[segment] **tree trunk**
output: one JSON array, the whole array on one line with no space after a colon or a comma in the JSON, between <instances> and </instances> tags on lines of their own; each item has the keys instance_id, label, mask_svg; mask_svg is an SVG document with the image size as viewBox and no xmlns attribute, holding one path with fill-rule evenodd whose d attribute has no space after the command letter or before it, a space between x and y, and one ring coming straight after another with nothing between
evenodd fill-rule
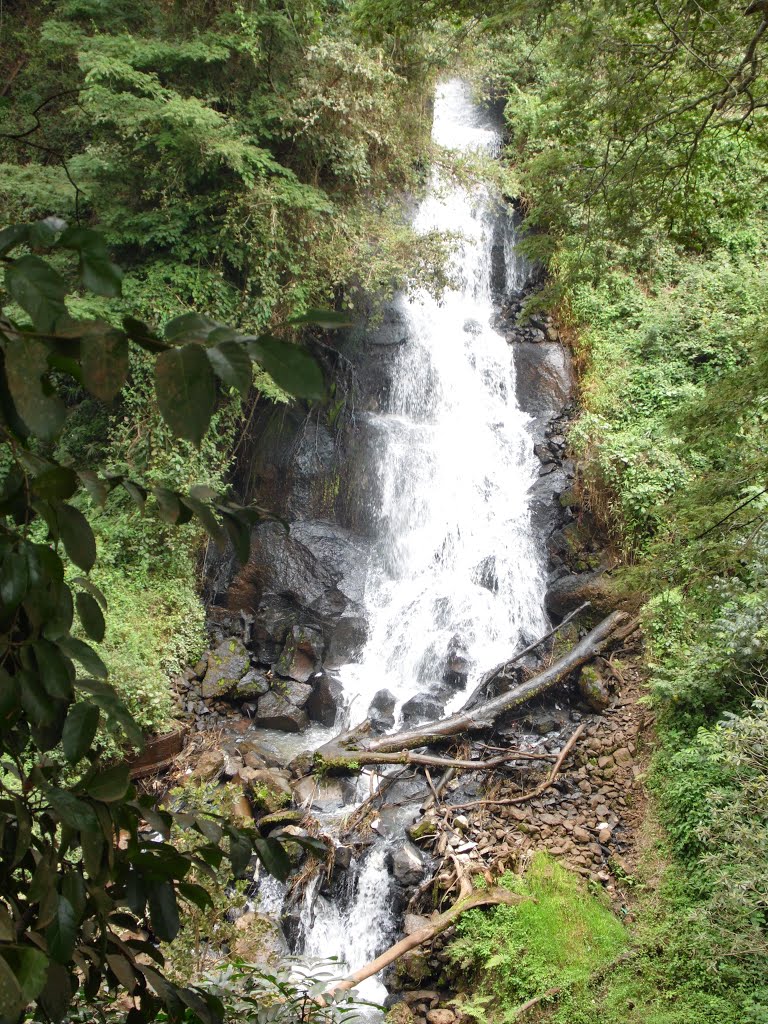
<instances>
[{"instance_id":1,"label":"tree trunk","mask_svg":"<svg viewBox=\"0 0 768 1024\"><path fill-rule=\"evenodd\" d=\"M319 748L315 755L315 767L330 769L354 769L362 764L377 763L373 755L403 754L407 750L429 745L455 736L488 728L504 713L553 687L566 676L601 653L619 627L626 622L628 615L615 610L567 653L552 665L532 678L502 694L475 707L414 729L376 738L368 738L359 734L354 737L341 737Z\"/></svg>"}]
</instances>

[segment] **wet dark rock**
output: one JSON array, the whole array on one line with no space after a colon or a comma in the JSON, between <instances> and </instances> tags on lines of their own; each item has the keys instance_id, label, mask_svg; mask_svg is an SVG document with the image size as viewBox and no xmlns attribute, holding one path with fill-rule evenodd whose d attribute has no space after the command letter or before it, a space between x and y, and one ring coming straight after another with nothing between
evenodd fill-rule
<instances>
[{"instance_id":1,"label":"wet dark rock","mask_svg":"<svg viewBox=\"0 0 768 1024\"><path fill-rule=\"evenodd\" d=\"M262 760L267 767L275 767L279 768L283 766L284 759L276 747L271 743L264 739L247 739L240 744L240 749L245 762L252 767L262 767L262 765L249 761L249 755L253 754L255 758Z\"/></svg>"},{"instance_id":2,"label":"wet dark rock","mask_svg":"<svg viewBox=\"0 0 768 1024\"><path fill-rule=\"evenodd\" d=\"M208 699L223 696L235 690L238 684L249 668L250 656L242 641L234 636L222 642L214 651L209 652L207 669L202 682L201 691L203 698Z\"/></svg>"},{"instance_id":3,"label":"wet dark rock","mask_svg":"<svg viewBox=\"0 0 768 1024\"><path fill-rule=\"evenodd\" d=\"M563 521L563 509L559 500L560 494L567 489L569 482L568 478L562 469L558 468L545 476L539 476L530 489L530 504L532 524L539 536L546 538L561 526Z\"/></svg>"},{"instance_id":4,"label":"wet dark rock","mask_svg":"<svg viewBox=\"0 0 768 1024\"><path fill-rule=\"evenodd\" d=\"M570 401L573 389L573 373L567 352L560 344L547 342L542 333L536 342L522 342L514 346L517 397L521 408L537 421L536 433L543 433L546 422L561 415Z\"/></svg>"},{"instance_id":5,"label":"wet dark rock","mask_svg":"<svg viewBox=\"0 0 768 1024\"><path fill-rule=\"evenodd\" d=\"M295 604L289 597L277 594L267 594L261 599L253 628L250 646L257 660L264 663L272 664L277 660L281 653L287 637L296 621L297 611Z\"/></svg>"},{"instance_id":6,"label":"wet dark rock","mask_svg":"<svg viewBox=\"0 0 768 1024\"><path fill-rule=\"evenodd\" d=\"M313 776L308 776L296 781L292 785L294 801L301 807L306 807L321 813L336 811L354 801L356 790L356 786L354 780L338 777L332 777L320 780Z\"/></svg>"},{"instance_id":7,"label":"wet dark rock","mask_svg":"<svg viewBox=\"0 0 768 1024\"><path fill-rule=\"evenodd\" d=\"M332 727L335 723L338 711L343 701L343 685L340 680L329 672L324 672L310 680L313 687L313 691L306 703L305 709L310 719L327 727Z\"/></svg>"},{"instance_id":8,"label":"wet dark rock","mask_svg":"<svg viewBox=\"0 0 768 1024\"><path fill-rule=\"evenodd\" d=\"M437 699L433 693L425 692L420 692L402 705L402 716L404 724L410 724L439 718L443 710L443 704Z\"/></svg>"},{"instance_id":9,"label":"wet dark rock","mask_svg":"<svg viewBox=\"0 0 768 1024\"><path fill-rule=\"evenodd\" d=\"M353 851L351 847L339 845L335 847L334 856L334 867L340 870L345 871L349 869L351 865L353 857Z\"/></svg>"},{"instance_id":10,"label":"wet dark rock","mask_svg":"<svg viewBox=\"0 0 768 1024\"><path fill-rule=\"evenodd\" d=\"M362 337L367 345L390 347L402 345L407 341L408 329L407 313L402 307L400 301L396 300L386 305L381 314L381 321L372 329L368 323L361 330Z\"/></svg>"},{"instance_id":11,"label":"wet dark rock","mask_svg":"<svg viewBox=\"0 0 768 1024\"><path fill-rule=\"evenodd\" d=\"M556 457L553 453L549 445L540 443L534 445L533 451L536 456L541 462L545 464L554 462Z\"/></svg>"},{"instance_id":12,"label":"wet dark rock","mask_svg":"<svg viewBox=\"0 0 768 1024\"><path fill-rule=\"evenodd\" d=\"M396 696L387 689L382 689L375 694L368 711L368 718L371 723L372 732L382 733L393 727L395 722L394 713L396 702Z\"/></svg>"}]
</instances>

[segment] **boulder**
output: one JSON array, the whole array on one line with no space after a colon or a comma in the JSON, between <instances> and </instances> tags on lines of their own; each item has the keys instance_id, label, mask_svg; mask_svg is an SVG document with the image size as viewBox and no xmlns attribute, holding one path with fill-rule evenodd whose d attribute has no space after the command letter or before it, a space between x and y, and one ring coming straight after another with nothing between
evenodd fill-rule
<instances>
[{"instance_id":1,"label":"boulder","mask_svg":"<svg viewBox=\"0 0 768 1024\"><path fill-rule=\"evenodd\" d=\"M290 952L284 935L278 924L268 916L248 911L235 922L237 936L233 945L233 954L249 963L257 963L277 966Z\"/></svg>"},{"instance_id":2,"label":"boulder","mask_svg":"<svg viewBox=\"0 0 768 1024\"><path fill-rule=\"evenodd\" d=\"M396 696L387 689L382 689L375 694L368 711L367 717L370 721L372 731L376 733L382 733L393 727L395 722L394 711L396 704Z\"/></svg>"},{"instance_id":3,"label":"boulder","mask_svg":"<svg viewBox=\"0 0 768 1024\"><path fill-rule=\"evenodd\" d=\"M344 845L336 845L334 852L334 867L340 870L345 871L350 868L353 858L353 851L352 847Z\"/></svg>"},{"instance_id":4,"label":"boulder","mask_svg":"<svg viewBox=\"0 0 768 1024\"><path fill-rule=\"evenodd\" d=\"M254 806L270 814L283 808L290 803L292 792L289 780L286 773L276 769L255 770L247 769L249 778L246 790Z\"/></svg>"},{"instance_id":5,"label":"boulder","mask_svg":"<svg viewBox=\"0 0 768 1024\"><path fill-rule=\"evenodd\" d=\"M411 724L438 719L442 715L443 705L431 693L419 692L402 706L402 716L404 724Z\"/></svg>"},{"instance_id":6,"label":"boulder","mask_svg":"<svg viewBox=\"0 0 768 1024\"><path fill-rule=\"evenodd\" d=\"M339 679L328 672L324 672L312 679L313 690L305 706L305 710L311 720L327 727L334 727L338 711L343 702L343 685Z\"/></svg>"},{"instance_id":7,"label":"boulder","mask_svg":"<svg viewBox=\"0 0 768 1024\"><path fill-rule=\"evenodd\" d=\"M394 878L401 885L405 887L415 886L419 883L425 874L426 866L421 854L411 842L406 840L391 853L391 867Z\"/></svg>"},{"instance_id":8,"label":"boulder","mask_svg":"<svg viewBox=\"0 0 768 1024\"><path fill-rule=\"evenodd\" d=\"M272 767L280 768L284 765L285 759L280 753L276 746L264 739L253 740L249 738L238 745L246 766L257 768Z\"/></svg>"},{"instance_id":9,"label":"boulder","mask_svg":"<svg viewBox=\"0 0 768 1024\"><path fill-rule=\"evenodd\" d=\"M201 685L202 698L207 699L224 696L234 691L240 681L247 672L250 664L250 656L240 638L232 637L222 642L215 650L209 652L207 669Z\"/></svg>"},{"instance_id":10,"label":"boulder","mask_svg":"<svg viewBox=\"0 0 768 1024\"><path fill-rule=\"evenodd\" d=\"M287 732L301 732L308 724L309 718L301 705L290 700L286 692L273 690L259 698L257 706L256 720L258 725L265 728L271 728ZM292 687L299 687L307 692L304 698L304 704L311 693L311 688L299 683L291 683Z\"/></svg>"},{"instance_id":11,"label":"boulder","mask_svg":"<svg viewBox=\"0 0 768 1024\"><path fill-rule=\"evenodd\" d=\"M219 749L209 749L202 752L196 759L190 773L190 778L197 781L206 781L215 778L217 778L223 774L225 755L223 750Z\"/></svg>"},{"instance_id":12,"label":"boulder","mask_svg":"<svg viewBox=\"0 0 768 1024\"><path fill-rule=\"evenodd\" d=\"M359 656L366 642L368 633L367 620L362 608L354 602L350 602L341 614L330 636L330 641L325 660L325 666L329 668L337 668L354 660Z\"/></svg>"},{"instance_id":13,"label":"boulder","mask_svg":"<svg viewBox=\"0 0 768 1024\"><path fill-rule=\"evenodd\" d=\"M238 683L235 688L233 696L239 699L246 700L263 695L269 691L271 684L265 673L255 668L250 668Z\"/></svg>"}]
</instances>

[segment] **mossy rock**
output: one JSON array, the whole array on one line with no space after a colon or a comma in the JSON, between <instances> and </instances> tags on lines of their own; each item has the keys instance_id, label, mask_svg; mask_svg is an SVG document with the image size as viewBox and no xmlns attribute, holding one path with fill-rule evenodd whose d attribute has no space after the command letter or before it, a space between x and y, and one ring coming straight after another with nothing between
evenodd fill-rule
<instances>
[{"instance_id":1,"label":"mossy rock","mask_svg":"<svg viewBox=\"0 0 768 1024\"><path fill-rule=\"evenodd\" d=\"M201 684L201 694L204 699L208 699L225 696L235 690L239 682L246 674L250 665L250 656L242 641L233 637L224 641L214 650L208 653L208 667Z\"/></svg>"},{"instance_id":2,"label":"mossy rock","mask_svg":"<svg viewBox=\"0 0 768 1024\"><path fill-rule=\"evenodd\" d=\"M416 841L425 837L434 836L438 830L437 823L429 819L423 819L411 826L406 830L411 840Z\"/></svg>"},{"instance_id":3,"label":"mossy rock","mask_svg":"<svg viewBox=\"0 0 768 1024\"><path fill-rule=\"evenodd\" d=\"M306 819L307 815L306 810L285 807L286 808L267 814L257 820L257 824L260 829L266 831L282 826L291 825L299 825Z\"/></svg>"}]
</instances>

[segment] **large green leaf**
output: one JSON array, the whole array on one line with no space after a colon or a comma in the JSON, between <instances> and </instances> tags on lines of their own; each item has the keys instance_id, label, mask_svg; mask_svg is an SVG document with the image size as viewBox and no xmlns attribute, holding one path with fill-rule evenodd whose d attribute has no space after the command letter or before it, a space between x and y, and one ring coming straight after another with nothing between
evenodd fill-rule
<instances>
[{"instance_id":1,"label":"large green leaf","mask_svg":"<svg viewBox=\"0 0 768 1024\"><path fill-rule=\"evenodd\" d=\"M86 789L89 795L94 799L109 803L121 800L126 794L130 785L129 768L128 764L118 764L106 769L102 769L91 779L87 782Z\"/></svg>"},{"instance_id":2,"label":"large green leaf","mask_svg":"<svg viewBox=\"0 0 768 1024\"><path fill-rule=\"evenodd\" d=\"M148 885L148 900L152 927L157 937L163 941L172 941L178 933L180 925L177 902L173 885L169 882L155 882Z\"/></svg>"},{"instance_id":3,"label":"large green leaf","mask_svg":"<svg viewBox=\"0 0 768 1024\"><path fill-rule=\"evenodd\" d=\"M298 397L313 399L322 399L325 394L325 386L322 372L318 363L308 351L300 346L269 336L263 336L249 343L249 350L252 355L280 387Z\"/></svg>"},{"instance_id":4,"label":"large green leaf","mask_svg":"<svg viewBox=\"0 0 768 1024\"><path fill-rule=\"evenodd\" d=\"M167 340L176 344L180 342L201 341L207 340L211 333L220 329L222 325L196 312L191 312L177 316L165 324L164 335Z\"/></svg>"},{"instance_id":5,"label":"large green leaf","mask_svg":"<svg viewBox=\"0 0 768 1024\"><path fill-rule=\"evenodd\" d=\"M63 233L58 243L60 247L77 251L79 255L79 273L82 284L95 293L112 299L121 295L123 275L121 269L110 260L104 236L99 231L75 226L68 229Z\"/></svg>"},{"instance_id":6,"label":"large green leaf","mask_svg":"<svg viewBox=\"0 0 768 1024\"><path fill-rule=\"evenodd\" d=\"M100 679L107 679L108 671L102 660L89 645L75 637L64 637L59 640L59 645L69 657L77 661L90 673ZM77 685L83 685L84 681L79 680Z\"/></svg>"},{"instance_id":7,"label":"large green leaf","mask_svg":"<svg viewBox=\"0 0 768 1024\"><path fill-rule=\"evenodd\" d=\"M223 550L226 545L226 535L209 505L190 496L182 496L181 501L185 506L193 512L209 535L214 541L219 549Z\"/></svg>"},{"instance_id":8,"label":"large green leaf","mask_svg":"<svg viewBox=\"0 0 768 1024\"><path fill-rule=\"evenodd\" d=\"M252 380L252 366L251 359L244 345L235 341L223 341L216 346L206 349L208 358L214 370L223 383L238 390L244 399L248 396Z\"/></svg>"},{"instance_id":9,"label":"large green leaf","mask_svg":"<svg viewBox=\"0 0 768 1024\"><path fill-rule=\"evenodd\" d=\"M56 914L53 920L46 930L46 940L50 956L59 963L64 964L70 960L74 948L77 931L77 919L74 909L68 899L61 894L58 900Z\"/></svg>"},{"instance_id":10,"label":"large green leaf","mask_svg":"<svg viewBox=\"0 0 768 1024\"><path fill-rule=\"evenodd\" d=\"M49 961L45 954L39 950L29 946L11 945L2 947L2 955L12 969L24 1000L27 1004L33 1001L43 989L46 981Z\"/></svg>"},{"instance_id":11,"label":"large green leaf","mask_svg":"<svg viewBox=\"0 0 768 1024\"><path fill-rule=\"evenodd\" d=\"M106 323L94 321L80 341L80 348L83 385L89 392L102 401L108 403L112 401L122 388L127 378L129 369L129 358L127 338L123 333L112 328Z\"/></svg>"},{"instance_id":12,"label":"large green leaf","mask_svg":"<svg viewBox=\"0 0 768 1024\"><path fill-rule=\"evenodd\" d=\"M87 702L75 703L70 708L64 726L62 736L62 744L65 756L70 763L74 764L80 761L90 749L99 723L100 713L98 706Z\"/></svg>"},{"instance_id":13,"label":"large green leaf","mask_svg":"<svg viewBox=\"0 0 768 1024\"><path fill-rule=\"evenodd\" d=\"M274 839L264 839L256 838L254 842L254 847L259 858L270 875L281 881L285 881L290 873L291 867L291 862L289 857L282 845Z\"/></svg>"},{"instance_id":14,"label":"large green leaf","mask_svg":"<svg viewBox=\"0 0 768 1024\"><path fill-rule=\"evenodd\" d=\"M30 723L35 726L47 726L53 723L56 712L56 705L43 685L42 681L37 675L25 670L21 670L16 673L16 678L20 684L20 697L22 706Z\"/></svg>"},{"instance_id":15,"label":"large green leaf","mask_svg":"<svg viewBox=\"0 0 768 1024\"><path fill-rule=\"evenodd\" d=\"M15 1021L25 1006L27 1002L22 993L21 987L11 966L0 952L0 1019Z\"/></svg>"},{"instance_id":16,"label":"large green leaf","mask_svg":"<svg viewBox=\"0 0 768 1024\"><path fill-rule=\"evenodd\" d=\"M197 344L189 344L180 349L170 349L158 356L155 367L155 381L158 404L163 417L176 435L199 444L207 429L215 407L216 392L214 375L205 350Z\"/></svg>"},{"instance_id":17,"label":"large green leaf","mask_svg":"<svg viewBox=\"0 0 768 1024\"><path fill-rule=\"evenodd\" d=\"M51 806L63 823L76 830L99 832L99 822L92 806L68 791L55 787L49 787L46 791L46 795Z\"/></svg>"},{"instance_id":18,"label":"large green leaf","mask_svg":"<svg viewBox=\"0 0 768 1024\"><path fill-rule=\"evenodd\" d=\"M10 548L2 558L0 581L0 600L3 606L4 613L9 615L19 604L23 600L29 585L29 568L27 555L23 550L19 551Z\"/></svg>"},{"instance_id":19,"label":"large green leaf","mask_svg":"<svg viewBox=\"0 0 768 1024\"><path fill-rule=\"evenodd\" d=\"M12 298L28 313L36 330L45 333L51 333L55 328L57 321L66 314L64 299L67 292L66 282L45 260L33 255L25 255L14 261L6 270L5 285Z\"/></svg>"},{"instance_id":20,"label":"large green leaf","mask_svg":"<svg viewBox=\"0 0 768 1024\"><path fill-rule=\"evenodd\" d=\"M89 638L100 643L104 638L106 625L103 614L98 602L91 594L81 591L76 594L76 606L79 618Z\"/></svg>"},{"instance_id":21,"label":"large green leaf","mask_svg":"<svg viewBox=\"0 0 768 1024\"><path fill-rule=\"evenodd\" d=\"M47 347L36 339L13 339L6 348L4 354L5 371L9 391L17 414L30 432L44 440L52 440L57 436L64 422L66 410L63 401L52 389L47 377L49 369Z\"/></svg>"},{"instance_id":22,"label":"large green leaf","mask_svg":"<svg viewBox=\"0 0 768 1024\"><path fill-rule=\"evenodd\" d=\"M67 700L71 698L73 690L72 684L75 674L74 667L69 659L63 653L57 644L45 639L40 639L33 644L33 649L41 680L47 692L53 697Z\"/></svg>"},{"instance_id":23,"label":"large green leaf","mask_svg":"<svg viewBox=\"0 0 768 1024\"><path fill-rule=\"evenodd\" d=\"M26 241L29 235L29 225L23 224L15 224L0 230L0 256L4 256L14 248Z\"/></svg>"},{"instance_id":24,"label":"large green leaf","mask_svg":"<svg viewBox=\"0 0 768 1024\"><path fill-rule=\"evenodd\" d=\"M78 486L78 480L77 475L71 468L52 464L36 474L32 481L32 488L38 496L47 501L67 500L74 494Z\"/></svg>"},{"instance_id":25,"label":"large green leaf","mask_svg":"<svg viewBox=\"0 0 768 1024\"><path fill-rule=\"evenodd\" d=\"M94 536L86 517L76 507L62 502L56 508L57 521L61 539L70 558L78 567L88 572L96 562L96 545Z\"/></svg>"}]
</instances>

